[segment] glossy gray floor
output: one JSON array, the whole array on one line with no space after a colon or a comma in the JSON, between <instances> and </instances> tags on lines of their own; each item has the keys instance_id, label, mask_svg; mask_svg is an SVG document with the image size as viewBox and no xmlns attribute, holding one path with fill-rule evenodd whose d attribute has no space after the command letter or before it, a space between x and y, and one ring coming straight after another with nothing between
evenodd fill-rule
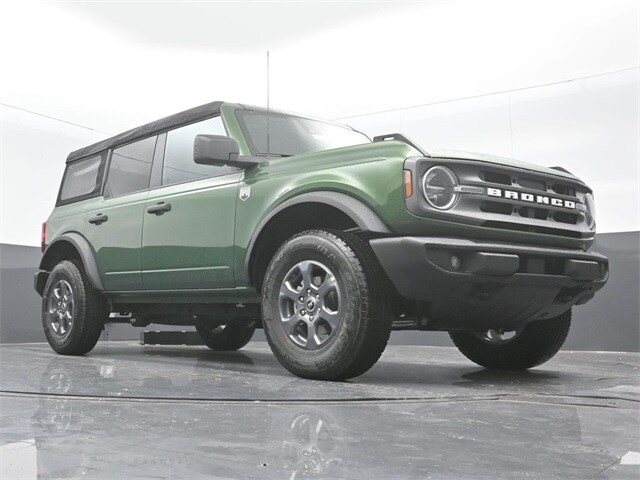
<instances>
[{"instance_id":1,"label":"glossy gray floor","mask_svg":"<svg viewBox=\"0 0 640 480\"><path fill-rule=\"evenodd\" d=\"M264 343L253 343L238 353L214 353L203 347L144 347L132 342L103 342L86 357L60 357L43 344L0 345L0 451L1 463L0 478L183 478L364 478L368 480L386 478L640 478L639 354L562 352L542 367L523 373L495 373L478 368L452 348L391 346L371 372L344 384L301 380L282 369Z\"/></svg>"}]
</instances>

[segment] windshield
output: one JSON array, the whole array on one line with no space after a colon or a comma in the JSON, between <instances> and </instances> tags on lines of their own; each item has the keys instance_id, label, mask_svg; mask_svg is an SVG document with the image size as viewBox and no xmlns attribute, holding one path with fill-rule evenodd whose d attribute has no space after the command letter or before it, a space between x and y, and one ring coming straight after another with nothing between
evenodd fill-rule
<instances>
[{"instance_id":1,"label":"windshield","mask_svg":"<svg viewBox=\"0 0 640 480\"><path fill-rule=\"evenodd\" d=\"M236 115L252 154L257 155L289 156L361 144L370 143L369 138L363 134L346 127L306 118L271 113L242 110L237 110ZM269 132L267 139L267 123Z\"/></svg>"}]
</instances>

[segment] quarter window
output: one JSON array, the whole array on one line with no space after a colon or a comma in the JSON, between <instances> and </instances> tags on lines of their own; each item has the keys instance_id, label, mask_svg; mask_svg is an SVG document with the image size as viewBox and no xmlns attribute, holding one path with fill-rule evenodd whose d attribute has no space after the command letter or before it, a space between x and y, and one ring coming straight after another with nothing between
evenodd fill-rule
<instances>
[{"instance_id":1,"label":"quarter window","mask_svg":"<svg viewBox=\"0 0 640 480\"><path fill-rule=\"evenodd\" d=\"M105 190L106 196L118 196L146 189L149 187L150 174L157 137L153 136L118 148L113 150L109 168Z\"/></svg>"},{"instance_id":2,"label":"quarter window","mask_svg":"<svg viewBox=\"0 0 640 480\"><path fill-rule=\"evenodd\" d=\"M67 167L61 187L59 200L66 203L73 199L78 199L81 197L86 197L98 192L101 182L100 168L103 157L101 154L71 163Z\"/></svg>"},{"instance_id":3,"label":"quarter window","mask_svg":"<svg viewBox=\"0 0 640 480\"><path fill-rule=\"evenodd\" d=\"M194 137L199 134L227 135L221 117L216 117L185 126L168 132L167 136L162 175L162 184L166 185L194 181L227 174L238 170L234 167L204 165L196 164L193 159Z\"/></svg>"}]
</instances>

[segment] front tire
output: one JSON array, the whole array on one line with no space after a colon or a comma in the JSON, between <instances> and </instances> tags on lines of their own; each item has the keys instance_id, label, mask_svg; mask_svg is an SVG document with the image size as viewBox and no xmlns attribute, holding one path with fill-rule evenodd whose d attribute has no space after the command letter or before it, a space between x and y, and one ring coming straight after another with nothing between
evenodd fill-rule
<instances>
[{"instance_id":1,"label":"front tire","mask_svg":"<svg viewBox=\"0 0 640 480\"><path fill-rule=\"evenodd\" d=\"M248 321L237 320L227 324L213 327L202 325L196 326L197 331L206 346L215 351L235 351L241 349L250 341L254 334L256 327L256 322L252 320Z\"/></svg>"},{"instance_id":2,"label":"front tire","mask_svg":"<svg viewBox=\"0 0 640 480\"><path fill-rule=\"evenodd\" d=\"M92 286L88 280L81 262L77 260L64 260L56 265L49 275L43 292L42 307L42 317L44 332L48 342L54 351L62 355L84 355L93 349L97 342L103 329L108 313L105 303L100 295Z\"/></svg>"},{"instance_id":3,"label":"front tire","mask_svg":"<svg viewBox=\"0 0 640 480\"><path fill-rule=\"evenodd\" d=\"M281 364L292 373L303 378L330 380L343 380L361 375L375 364L386 346L391 330L391 313L385 279L382 270L368 245L354 235L338 231L310 230L294 236L280 248L270 263L263 282L262 297L263 327L272 351Z\"/></svg>"},{"instance_id":4,"label":"front tire","mask_svg":"<svg viewBox=\"0 0 640 480\"><path fill-rule=\"evenodd\" d=\"M534 321L526 325L520 330L513 332L502 332L494 330L489 330L485 332L477 332L455 331L449 332L451 339L462 354L475 363L486 368L504 370L525 370L542 364L551 359L559 350L565 341L569 331L571 322L571 310L553 318Z\"/></svg>"}]
</instances>

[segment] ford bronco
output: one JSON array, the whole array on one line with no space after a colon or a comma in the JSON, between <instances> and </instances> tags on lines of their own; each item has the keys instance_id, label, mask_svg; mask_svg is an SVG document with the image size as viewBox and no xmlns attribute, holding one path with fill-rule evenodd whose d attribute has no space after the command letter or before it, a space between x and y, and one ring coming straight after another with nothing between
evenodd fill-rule
<instances>
[{"instance_id":1,"label":"ford bronco","mask_svg":"<svg viewBox=\"0 0 640 480\"><path fill-rule=\"evenodd\" d=\"M195 326L205 344L213 350L237 350L248 343L257 327L263 328L274 355L292 373L306 378L340 380L362 375L377 362L393 329L447 331L462 354L483 367L501 369L527 369L547 361L560 349L569 331L572 307L589 301L608 279L608 260L602 255L588 252L595 235L593 191L563 167L548 168L493 156L421 148L399 133L372 139L347 126L298 115L216 101L146 124L69 154L56 205L42 229L42 259L33 282L42 299L42 321L50 347L62 355L82 355L94 348L107 321L125 321L139 327L152 323Z\"/></svg>"}]
</instances>

